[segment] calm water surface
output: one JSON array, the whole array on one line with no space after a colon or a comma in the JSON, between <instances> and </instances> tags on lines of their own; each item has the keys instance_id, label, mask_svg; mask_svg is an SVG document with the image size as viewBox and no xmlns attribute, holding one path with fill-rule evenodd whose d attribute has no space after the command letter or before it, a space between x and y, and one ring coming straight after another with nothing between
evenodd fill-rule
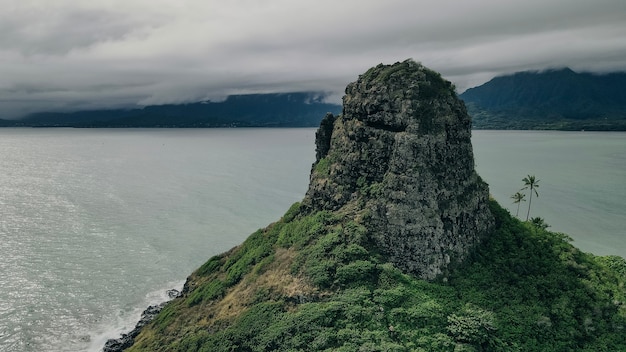
<instances>
[{"instance_id":1,"label":"calm water surface","mask_svg":"<svg viewBox=\"0 0 626 352\"><path fill-rule=\"evenodd\" d=\"M540 216L549 224L552 231L565 232L575 239L574 244L585 251L601 255L615 254L626 258L626 133L596 132L492 131L473 131L473 143L477 170L484 180L489 183L492 195L504 206L516 214L516 208L510 197L523 186L522 178L530 174L539 179L538 198L533 197L530 217ZM525 220L528 202L522 202L519 216Z\"/></svg>"},{"instance_id":2,"label":"calm water surface","mask_svg":"<svg viewBox=\"0 0 626 352\"><path fill-rule=\"evenodd\" d=\"M211 256L242 242L251 232L278 219L292 203L301 199L306 191L311 163L314 159L314 129L91 130L69 129L0 129L0 311L0 351L99 351L105 340L131 328L146 305L164 300L164 289L181 286L186 276ZM521 179L529 173L540 179L539 198L533 200L531 216L541 216L557 231L569 233L581 249L598 254L626 255L626 133L588 133L475 131L473 140L478 172L490 185L491 192L500 203L515 212L510 196L522 186Z\"/></svg>"}]
</instances>

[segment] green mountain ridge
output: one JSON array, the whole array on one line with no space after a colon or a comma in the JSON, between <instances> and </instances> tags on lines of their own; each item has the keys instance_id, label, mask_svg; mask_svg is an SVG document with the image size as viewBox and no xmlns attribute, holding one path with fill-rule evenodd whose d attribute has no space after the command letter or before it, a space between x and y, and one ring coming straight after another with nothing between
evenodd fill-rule
<instances>
[{"instance_id":1,"label":"green mountain ridge","mask_svg":"<svg viewBox=\"0 0 626 352\"><path fill-rule=\"evenodd\" d=\"M211 258L187 279L181 295L169 302L150 324L142 328L129 351L626 351L626 261L618 256L598 257L578 251L566 236L515 218L488 197L487 185L475 174L471 149L469 116L450 84L437 73L409 60L391 65L377 65L347 86L342 116L326 115L316 135L316 159L311 172L311 183L303 201L293 205L280 220L252 234L243 244Z\"/></svg>"},{"instance_id":2,"label":"green mountain ridge","mask_svg":"<svg viewBox=\"0 0 626 352\"><path fill-rule=\"evenodd\" d=\"M621 72L601 74L577 73L568 68L538 72L530 71L497 77L480 86L469 89L459 96L467 103L468 109L474 120L474 129L525 129L600 130L626 130L626 73Z\"/></svg>"},{"instance_id":3,"label":"green mountain ridge","mask_svg":"<svg viewBox=\"0 0 626 352\"><path fill-rule=\"evenodd\" d=\"M47 112L32 114L19 120L0 120L0 126L27 127L77 127L88 128L105 127L109 128L126 127L179 127L183 128L204 127L314 127L318 126L322 116L328 112L339 113L341 106L324 102L324 96L316 93L308 92L232 95L222 102L202 102L178 104L154 105L136 109L119 109L80 111L65 113Z\"/></svg>"}]
</instances>

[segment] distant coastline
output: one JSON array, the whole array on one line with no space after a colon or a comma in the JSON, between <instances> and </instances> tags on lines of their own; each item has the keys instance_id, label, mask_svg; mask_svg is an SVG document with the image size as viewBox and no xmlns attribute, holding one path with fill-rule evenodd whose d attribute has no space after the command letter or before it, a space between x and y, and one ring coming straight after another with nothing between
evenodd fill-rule
<instances>
[{"instance_id":1,"label":"distant coastline","mask_svg":"<svg viewBox=\"0 0 626 352\"><path fill-rule=\"evenodd\" d=\"M86 128L204 128L227 127L317 127L323 116L329 112L335 114L341 113L341 105L326 102L324 94L312 92L296 92L290 93L233 95L220 102L207 101L184 104L157 105L133 109L110 109L68 112L44 112L32 114L18 120L0 120L0 127L63 127Z\"/></svg>"},{"instance_id":2,"label":"distant coastline","mask_svg":"<svg viewBox=\"0 0 626 352\"><path fill-rule=\"evenodd\" d=\"M577 73L568 68L538 72L530 71L497 77L482 85L469 89L458 95L464 102L475 130L542 130L565 131L626 131L626 77L626 73L620 72L603 74ZM325 93L313 92L232 95L219 102L206 101L182 104L157 105L131 109L107 109L67 112L45 112L35 113L16 120L0 119L0 127L62 127L85 128L191 128L276 127L318 127L325 113L342 114L342 106L328 101Z\"/></svg>"}]
</instances>

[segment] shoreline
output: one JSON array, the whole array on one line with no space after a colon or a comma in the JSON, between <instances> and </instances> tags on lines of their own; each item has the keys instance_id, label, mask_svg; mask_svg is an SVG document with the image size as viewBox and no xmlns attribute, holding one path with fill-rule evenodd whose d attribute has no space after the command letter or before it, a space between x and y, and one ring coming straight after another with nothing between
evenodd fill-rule
<instances>
[{"instance_id":1,"label":"shoreline","mask_svg":"<svg viewBox=\"0 0 626 352\"><path fill-rule=\"evenodd\" d=\"M141 317L132 330L127 333L122 333L119 338L115 338L107 339L102 349L103 352L121 352L133 345L135 337L141 332L142 328L151 322L165 306L170 301L180 296L182 292L176 289L167 289L166 293L169 299L156 305L150 305L141 313Z\"/></svg>"}]
</instances>

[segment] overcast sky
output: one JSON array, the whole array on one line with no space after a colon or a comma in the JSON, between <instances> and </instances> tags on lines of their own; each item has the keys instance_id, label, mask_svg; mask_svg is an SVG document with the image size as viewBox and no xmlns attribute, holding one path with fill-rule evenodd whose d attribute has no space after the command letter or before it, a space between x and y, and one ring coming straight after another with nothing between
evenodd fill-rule
<instances>
[{"instance_id":1,"label":"overcast sky","mask_svg":"<svg viewBox=\"0 0 626 352\"><path fill-rule=\"evenodd\" d=\"M333 102L338 102L346 85L367 69L379 63L389 64L411 58L439 72L456 85L459 91L481 84L499 74L568 66L577 71L626 71L626 0L378 0L85 0L0 0L0 118L12 118L28 112L113 107L135 107L153 104L214 100L233 94L302 91L319 91L331 94Z\"/></svg>"}]
</instances>

